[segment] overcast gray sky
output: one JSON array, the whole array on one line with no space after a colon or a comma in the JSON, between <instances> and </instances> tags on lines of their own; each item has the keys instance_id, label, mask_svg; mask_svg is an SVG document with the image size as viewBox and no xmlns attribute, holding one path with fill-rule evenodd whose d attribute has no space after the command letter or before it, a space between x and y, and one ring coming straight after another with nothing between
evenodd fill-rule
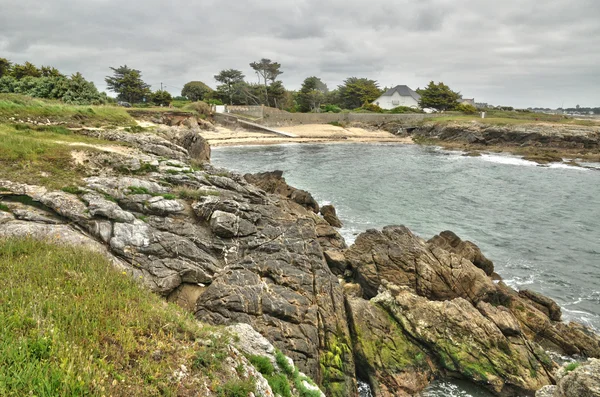
<instances>
[{"instance_id":1,"label":"overcast gray sky","mask_svg":"<svg viewBox=\"0 0 600 397\"><path fill-rule=\"evenodd\" d=\"M376 79L382 87L405 84L414 89L424 86L431 80L444 82L467 97L475 97L476 101L521 107L600 106L600 0L246 0L144 0L0 0L0 56L14 61L57 66L64 73L81 72L101 89L105 89L104 77L110 73L109 66L127 65L142 71L143 77L156 90L162 81L170 92L177 95L188 80L201 80L214 88L214 75L222 69L233 68L242 70L250 82L257 79L247 64L264 57L280 62L285 73L280 77L288 89L298 89L306 76L317 75L333 89L349 76Z\"/></svg>"}]
</instances>

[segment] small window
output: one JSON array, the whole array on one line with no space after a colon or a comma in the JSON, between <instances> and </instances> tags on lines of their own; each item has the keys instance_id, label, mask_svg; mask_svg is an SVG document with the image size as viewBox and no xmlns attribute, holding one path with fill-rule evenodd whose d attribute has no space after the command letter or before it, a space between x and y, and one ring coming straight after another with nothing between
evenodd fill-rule
<instances>
[{"instance_id":1,"label":"small window","mask_svg":"<svg viewBox=\"0 0 600 397\"><path fill-rule=\"evenodd\" d=\"M400 103L401 102L397 100L393 100L392 103L392 105L399 105Z\"/></svg>"}]
</instances>

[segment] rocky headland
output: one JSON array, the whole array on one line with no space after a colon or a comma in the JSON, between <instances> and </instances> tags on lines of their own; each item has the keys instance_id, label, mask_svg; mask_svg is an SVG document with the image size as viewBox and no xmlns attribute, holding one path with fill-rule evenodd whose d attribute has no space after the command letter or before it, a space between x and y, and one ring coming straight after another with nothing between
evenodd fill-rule
<instances>
[{"instance_id":1,"label":"rocky headland","mask_svg":"<svg viewBox=\"0 0 600 397\"><path fill-rule=\"evenodd\" d=\"M467 122L457 121L444 123L432 122L427 122L417 127L409 132L415 142L438 144L446 148L464 150L473 155L483 152L508 152L524 156L524 158L543 164L551 162L560 162L564 159L600 162L600 125L591 122L587 125L552 123L529 123L497 124L472 121Z\"/></svg>"},{"instance_id":2,"label":"rocky headland","mask_svg":"<svg viewBox=\"0 0 600 397\"><path fill-rule=\"evenodd\" d=\"M84 155L74 153L73 161L88 172L81 187L59 190L0 177L0 238L31 236L56 244L83 245L106 256L113 264L149 289L192 312L200 322L232 326L240 338L236 349L275 360L274 348L280 349L329 396L357 396L357 378L367 381L376 396L412 396L437 378L466 379L502 396L539 395L568 397L565 384L587 382L597 395L597 363L585 364L565 376L556 376L559 365L551 352L576 358L600 358L600 336L580 324L561 322L561 309L554 301L533 291L517 291L504 284L494 270L493 262L474 244L446 231L426 241L401 225L363 232L349 248L334 226L340 225L333 208L320 207L309 193L289 186L280 172L242 176L208 164L210 150L196 125L188 121L186 126L162 126L157 131L132 133L122 130L82 129L77 133L103 140L127 142L128 151L99 150ZM295 395L321 394L306 379ZM593 145L593 136L578 137L579 146ZM255 395L274 395L267 382ZM496 133L479 131L487 141ZM441 132L432 127L430 134L440 136Z\"/></svg>"}]
</instances>

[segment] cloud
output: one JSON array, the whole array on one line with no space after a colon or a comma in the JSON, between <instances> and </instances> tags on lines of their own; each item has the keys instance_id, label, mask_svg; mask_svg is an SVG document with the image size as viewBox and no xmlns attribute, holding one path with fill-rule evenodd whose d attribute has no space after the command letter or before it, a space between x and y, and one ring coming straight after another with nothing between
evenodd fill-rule
<instances>
[{"instance_id":1,"label":"cloud","mask_svg":"<svg viewBox=\"0 0 600 397\"><path fill-rule=\"evenodd\" d=\"M430 80L443 81L466 96L484 102L517 106L600 105L596 91L600 81L597 71L600 60L600 6L596 0L549 0L542 2L531 0L507 0L500 2L473 0L370 1L346 0L253 0L226 2L215 0L181 1L54 0L50 2L38 0L0 0L0 55L16 62L30 61L36 64L53 65L66 73L81 72L105 90L104 77L110 73L109 67L126 64L142 71L144 79L156 89L162 81L174 95L189 80L201 80L214 87L214 75L224 68L240 68L252 82L255 77L248 63L266 57L281 62L284 73L281 77L287 88L298 89L305 77L317 75L333 88L350 76L377 79L382 87L405 83L413 88L425 86Z\"/></svg>"}]
</instances>

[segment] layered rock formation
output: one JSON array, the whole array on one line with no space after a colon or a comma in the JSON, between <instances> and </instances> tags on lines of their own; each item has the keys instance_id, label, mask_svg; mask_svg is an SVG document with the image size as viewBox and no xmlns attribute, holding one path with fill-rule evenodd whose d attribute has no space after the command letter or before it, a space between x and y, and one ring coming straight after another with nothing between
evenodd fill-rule
<instances>
[{"instance_id":1,"label":"layered rock formation","mask_svg":"<svg viewBox=\"0 0 600 397\"><path fill-rule=\"evenodd\" d=\"M349 249L331 222L318 216L319 206L309 193L288 186L280 172L241 176L205 164L201 171L190 166L190 155L202 140L194 136L197 132L178 129L152 134L129 134L123 131L83 133L126 142L139 151L134 154L100 153L85 164L97 168L97 176L89 177L77 191L62 192L0 180L0 196L7 211L0 211L0 237L29 235L69 244L86 244L110 257L115 264L151 289L193 311L199 320L216 324L247 323L292 358L299 368L323 386L329 396L355 396L357 374L371 384L376 396L407 396L415 394L436 377L455 377L467 379L503 396L531 395L539 388L557 382L554 373L557 366L544 350L600 358L600 338L582 325L562 323L560 309L553 300L531 291L515 291L496 279L492 262L484 256L476 245L446 231L426 242L401 225L363 232Z\"/></svg>"},{"instance_id":2,"label":"layered rock formation","mask_svg":"<svg viewBox=\"0 0 600 397\"><path fill-rule=\"evenodd\" d=\"M551 125L547 123L542 125L538 124L496 125L475 122L473 123L426 123L415 130L413 134L421 137L438 139L442 141L453 141L479 145L516 146L533 146L549 148L598 150L600 146L600 128L592 126L586 126L559 124Z\"/></svg>"}]
</instances>

